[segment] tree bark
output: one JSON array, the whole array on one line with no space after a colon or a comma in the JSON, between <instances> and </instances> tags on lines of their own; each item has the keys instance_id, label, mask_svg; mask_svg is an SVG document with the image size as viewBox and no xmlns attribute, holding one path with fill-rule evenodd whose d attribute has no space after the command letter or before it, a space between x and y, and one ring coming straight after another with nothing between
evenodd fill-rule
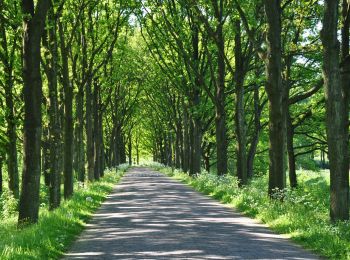
<instances>
[{"instance_id":1,"label":"tree bark","mask_svg":"<svg viewBox=\"0 0 350 260\"><path fill-rule=\"evenodd\" d=\"M290 187L295 189L298 185L296 171L296 160L295 155L293 142L294 132L294 127L292 124L292 120L289 111L287 111L287 119L286 117L287 123L287 146L289 173L289 177Z\"/></svg>"},{"instance_id":2,"label":"tree bark","mask_svg":"<svg viewBox=\"0 0 350 260\"><path fill-rule=\"evenodd\" d=\"M86 109L85 117L86 129L86 148L87 164L88 179L90 182L94 181L94 140L93 131L92 104L92 80L90 76L90 75L86 76L89 77L87 80L85 87L86 99L85 109Z\"/></svg>"},{"instance_id":3,"label":"tree bark","mask_svg":"<svg viewBox=\"0 0 350 260\"><path fill-rule=\"evenodd\" d=\"M236 109L235 113L236 133L237 143L236 147L237 155L237 174L238 180L240 185L247 185L247 165L246 142L246 135L245 118L244 95L244 79L245 75L244 70L244 63L242 53L241 34L241 30L240 19L235 22L236 31L235 42L235 67L236 99Z\"/></svg>"},{"instance_id":4,"label":"tree bark","mask_svg":"<svg viewBox=\"0 0 350 260\"><path fill-rule=\"evenodd\" d=\"M136 138L136 148L135 146L136 150L136 162L138 166L140 163L140 157L139 142L139 135L137 135Z\"/></svg>"},{"instance_id":5,"label":"tree bark","mask_svg":"<svg viewBox=\"0 0 350 260\"><path fill-rule=\"evenodd\" d=\"M9 49L5 25L5 20L4 22L1 18L0 23L0 44L3 50L1 58L4 67L3 72L4 72L5 84L4 91L5 89L5 101L6 105L5 114L5 119L7 124L7 128L6 130L8 141L6 149L7 155L7 169L9 181L9 189L13 194L15 198L19 199L19 176L18 169L17 148L17 144L16 123L14 103L13 96L14 78L13 73L13 65L11 61L13 54L12 55L8 52L14 53L14 51L10 51ZM12 44L16 45L16 38ZM0 11L3 11L1 7ZM11 48L16 48L15 46Z\"/></svg>"},{"instance_id":6,"label":"tree bark","mask_svg":"<svg viewBox=\"0 0 350 260\"><path fill-rule=\"evenodd\" d=\"M44 180L45 186L49 188L50 184L50 152L48 140L49 140L49 132L47 127L44 127L43 129L42 140L42 158L41 162L42 168L42 173L44 177Z\"/></svg>"},{"instance_id":7,"label":"tree bark","mask_svg":"<svg viewBox=\"0 0 350 260\"><path fill-rule=\"evenodd\" d=\"M10 60L14 60L15 50L17 43L17 37L15 37L12 43L12 51L9 47L9 45L5 26L6 22L1 15L0 26L0 46L2 47L2 51L0 59L3 64L3 68L5 83L4 89L5 91L5 101L6 105L5 114L5 119L7 124L6 135L7 133L8 142L6 146L7 158L7 169L9 181L9 189L13 194L15 198L19 199L19 177L18 170L17 147L16 122L14 105L13 94L14 79L13 72L13 62ZM3 1L0 1L0 12L4 11Z\"/></svg>"},{"instance_id":8,"label":"tree bark","mask_svg":"<svg viewBox=\"0 0 350 260\"><path fill-rule=\"evenodd\" d=\"M114 150L115 156L115 166L117 166L121 164L122 162L122 147L123 143L122 136L121 127L119 125L116 127L115 140L115 145Z\"/></svg>"},{"instance_id":9,"label":"tree bark","mask_svg":"<svg viewBox=\"0 0 350 260\"><path fill-rule=\"evenodd\" d=\"M47 55L47 74L49 93L49 105L48 109L49 119L49 136L48 141L50 149L50 159L49 174L50 178L49 193L49 207L51 211L59 206L61 197L60 190L61 178L60 163L60 157L61 131L59 114L58 93L57 65L58 61L57 33L57 23L54 17L54 13L53 8L50 8L48 22L50 25L48 32L47 43L44 42L47 48L46 57Z\"/></svg>"},{"instance_id":10,"label":"tree bark","mask_svg":"<svg viewBox=\"0 0 350 260\"><path fill-rule=\"evenodd\" d=\"M180 137L182 133L182 131L181 127L177 126L179 125L178 123L176 127L175 146L175 168L179 169L181 166L181 156Z\"/></svg>"},{"instance_id":11,"label":"tree bark","mask_svg":"<svg viewBox=\"0 0 350 260\"><path fill-rule=\"evenodd\" d=\"M349 166L348 143L348 107L347 96L349 80L349 60L348 51L344 50L342 65L340 68L339 53L340 55L340 47L337 36L339 0L324 0L325 8L321 36L323 47L323 71L325 88L326 104L326 115L327 137L330 172L330 215L331 221L344 220L349 220Z\"/></svg>"},{"instance_id":12,"label":"tree bark","mask_svg":"<svg viewBox=\"0 0 350 260\"><path fill-rule=\"evenodd\" d=\"M5 89L7 112L6 118L7 124L7 135L8 139L7 154L7 168L9 180L9 189L13 194L15 198L19 199L19 176L18 169L17 146L17 135L16 131L17 131L14 109L13 95L12 90L13 84L10 84L10 82L7 82L7 88Z\"/></svg>"},{"instance_id":13,"label":"tree bark","mask_svg":"<svg viewBox=\"0 0 350 260\"><path fill-rule=\"evenodd\" d=\"M167 151L168 149L167 156L167 164L171 167L173 167L173 137L171 132L169 132L167 136L167 147L168 145Z\"/></svg>"},{"instance_id":14,"label":"tree bark","mask_svg":"<svg viewBox=\"0 0 350 260\"><path fill-rule=\"evenodd\" d=\"M261 113L262 109L260 107L259 88L258 84L254 90L254 132L250 144L247 157L247 176L248 178L252 178L254 174L254 161L257 149L257 145L258 145L261 128L260 117L261 119Z\"/></svg>"},{"instance_id":15,"label":"tree bark","mask_svg":"<svg viewBox=\"0 0 350 260\"><path fill-rule=\"evenodd\" d=\"M98 141L99 143L97 148L95 149L99 150L98 155L99 153L99 165L98 169L99 173L99 176L102 177L104 176L104 172L106 165L106 157L104 143L103 138L104 134L103 121L103 113L101 97L101 91L99 88L97 100L98 108L98 112L97 117L98 124L97 128L98 130L97 135Z\"/></svg>"},{"instance_id":16,"label":"tree bark","mask_svg":"<svg viewBox=\"0 0 350 260\"><path fill-rule=\"evenodd\" d=\"M64 198L66 199L72 196L73 192L73 140L74 142L73 133L74 129L73 120L73 86L70 81L69 76L68 51L68 47L66 46L63 28L62 22L58 21L60 41L60 46L62 65L62 72L64 96L64 154Z\"/></svg>"},{"instance_id":17,"label":"tree bark","mask_svg":"<svg viewBox=\"0 0 350 260\"><path fill-rule=\"evenodd\" d=\"M188 112L187 108L185 104L183 104L184 109L183 126L184 124L183 133L183 144L184 150L183 161L182 159L183 164L182 167L183 171L187 173L189 169L189 164L190 150L189 141L190 143L189 132L189 119Z\"/></svg>"},{"instance_id":18,"label":"tree bark","mask_svg":"<svg viewBox=\"0 0 350 260\"><path fill-rule=\"evenodd\" d=\"M103 121L103 113L101 110L100 113L98 115L98 119L99 125L98 129L99 129L98 135L100 148L100 152L99 154L100 158L99 169L99 173L100 177L103 177L104 175L104 171L106 167L106 157L104 143L103 138L104 134ZM99 94L99 107L101 107L101 98Z\"/></svg>"},{"instance_id":19,"label":"tree bark","mask_svg":"<svg viewBox=\"0 0 350 260\"><path fill-rule=\"evenodd\" d=\"M40 183L41 167L40 163L41 159L41 142L42 120L41 108L42 94L42 82L40 70L40 62L41 58L40 51L40 43L45 24L46 15L49 8L49 1L45 0L38 0L34 8L34 0L22 0L23 24L23 60L24 104L24 133L23 137L24 143L24 158L23 167L22 186L19 204L19 216L18 221L19 225L28 223L34 223L38 221Z\"/></svg>"},{"instance_id":20,"label":"tree bark","mask_svg":"<svg viewBox=\"0 0 350 260\"><path fill-rule=\"evenodd\" d=\"M78 92L76 96L76 123L75 127L76 135L76 161L78 180L80 182L84 182L85 180L85 162L84 141L84 108L83 109L84 101L84 92L81 86L80 85Z\"/></svg>"},{"instance_id":21,"label":"tree bark","mask_svg":"<svg viewBox=\"0 0 350 260\"><path fill-rule=\"evenodd\" d=\"M121 164L122 162L123 164L127 162L126 151L125 145L126 146L124 134L121 131L120 138L119 147L120 155Z\"/></svg>"},{"instance_id":22,"label":"tree bark","mask_svg":"<svg viewBox=\"0 0 350 260\"><path fill-rule=\"evenodd\" d=\"M87 64L87 51L86 36L84 20L83 19L80 21L81 25L81 33L80 38L81 36L82 58L82 68L81 66L82 81L78 87L78 92L76 96L76 123L75 127L76 135L76 163L78 174L78 179L80 182L84 182L86 178L85 159L85 154L84 131L84 86L83 84L87 76L86 73L88 65Z\"/></svg>"},{"instance_id":23,"label":"tree bark","mask_svg":"<svg viewBox=\"0 0 350 260\"><path fill-rule=\"evenodd\" d=\"M128 160L130 167L132 164L132 135L130 130L128 140Z\"/></svg>"},{"instance_id":24,"label":"tree bark","mask_svg":"<svg viewBox=\"0 0 350 260\"><path fill-rule=\"evenodd\" d=\"M191 104L196 112L191 116L193 129L192 134L191 160L190 175L199 174L201 171L201 157L202 153L201 149L202 137L202 127L200 115L196 110L199 109L200 101L201 84L201 80L199 76L199 65L200 61L199 52L199 30L197 25L193 25L192 32L193 61L196 71L197 71L193 88L191 100Z\"/></svg>"},{"instance_id":25,"label":"tree bark","mask_svg":"<svg viewBox=\"0 0 350 260\"><path fill-rule=\"evenodd\" d=\"M281 77L282 68L281 55L282 57L281 40L281 11L280 0L265 0L265 9L268 27L267 38L268 48L266 68L267 82L266 86L269 102L269 157L270 161L269 168L269 183L268 192L272 198L277 189L282 191L285 187L285 135L286 131L285 122L285 115L284 92L285 91L282 82L282 75Z\"/></svg>"},{"instance_id":26,"label":"tree bark","mask_svg":"<svg viewBox=\"0 0 350 260\"><path fill-rule=\"evenodd\" d=\"M216 106L216 116L215 121L216 125L217 161L217 174L222 175L227 174L227 159L228 161L227 152L228 141L227 138L226 120L225 101L225 44L223 32L223 7L221 6L216 13L218 23L216 31L217 41L216 39L217 48L218 68L218 72L216 86L216 93L215 97L216 101L215 108Z\"/></svg>"},{"instance_id":27,"label":"tree bark","mask_svg":"<svg viewBox=\"0 0 350 260\"><path fill-rule=\"evenodd\" d=\"M101 146L100 139L99 134L100 136L100 131L99 126L100 128L99 117L99 99L98 101L99 93L99 86L98 82L95 82L94 86L93 97L93 109L94 135L94 179L97 180L100 178L100 173L101 167L100 163L101 163L100 159L101 159L100 155L101 151Z\"/></svg>"},{"instance_id":28,"label":"tree bark","mask_svg":"<svg viewBox=\"0 0 350 260\"><path fill-rule=\"evenodd\" d=\"M192 175L194 174L194 168L193 170L194 163L193 165L194 147L194 140L195 136L194 131L194 122L192 118L191 114L189 114L189 174Z\"/></svg>"}]
</instances>

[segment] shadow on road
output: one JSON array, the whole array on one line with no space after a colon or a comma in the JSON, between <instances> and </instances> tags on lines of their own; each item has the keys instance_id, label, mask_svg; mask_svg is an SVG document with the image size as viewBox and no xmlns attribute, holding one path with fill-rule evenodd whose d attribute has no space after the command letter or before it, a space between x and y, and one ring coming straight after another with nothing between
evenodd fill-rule
<instances>
[{"instance_id":1,"label":"shadow on road","mask_svg":"<svg viewBox=\"0 0 350 260\"><path fill-rule=\"evenodd\" d=\"M66 255L66 259L318 259L313 255L309 253L254 221L237 213L213 200L202 195L192 190L187 186L146 168L134 168L125 177L94 217L83 234L73 246L70 252Z\"/></svg>"}]
</instances>

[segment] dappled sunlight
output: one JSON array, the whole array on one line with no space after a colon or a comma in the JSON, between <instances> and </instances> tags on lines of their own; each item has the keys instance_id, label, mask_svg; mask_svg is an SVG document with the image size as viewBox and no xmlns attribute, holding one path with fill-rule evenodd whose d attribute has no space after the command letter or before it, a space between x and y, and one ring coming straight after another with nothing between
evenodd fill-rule
<instances>
[{"instance_id":1,"label":"dappled sunlight","mask_svg":"<svg viewBox=\"0 0 350 260\"><path fill-rule=\"evenodd\" d=\"M293 245L286 239L270 231L263 225L219 204L219 203L192 190L188 187L167 177L151 171L149 175L147 168L136 168L127 173L114 192L95 215L82 236L75 244L70 253L66 255L67 259L165 259L261 259L268 258L291 259L313 259L313 256ZM86 253L87 248L90 253ZM104 254L100 254L103 249Z\"/></svg>"}]
</instances>

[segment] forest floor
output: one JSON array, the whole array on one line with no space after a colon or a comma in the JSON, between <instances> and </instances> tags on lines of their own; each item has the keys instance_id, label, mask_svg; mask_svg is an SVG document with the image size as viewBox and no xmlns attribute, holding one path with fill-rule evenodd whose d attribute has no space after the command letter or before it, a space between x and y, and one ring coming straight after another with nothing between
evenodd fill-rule
<instances>
[{"instance_id":1,"label":"forest floor","mask_svg":"<svg viewBox=\"0 0 350 260\"><path fill-rule=\"evenodd\" d=\"M134 168L126 174L88 224L85 230L66 255L64 259L318 259L318 257L294 244L284 237L273 232L264 225L235 211L175 180L148 168Z\"/></svg>"}]
</instances>

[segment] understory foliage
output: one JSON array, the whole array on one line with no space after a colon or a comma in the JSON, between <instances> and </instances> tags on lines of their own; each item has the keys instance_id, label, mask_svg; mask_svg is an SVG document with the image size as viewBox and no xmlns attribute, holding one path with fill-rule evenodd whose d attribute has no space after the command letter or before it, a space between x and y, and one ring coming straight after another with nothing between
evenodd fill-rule
<instances>
[{"instance_id":1,"label":"understory foliage","mask_svg":"<svg viewBox=\"0 0 350 260\"><path fill-rule=\"evenodd\" d=\"M25 229L17 229L17 213L12 200L6 202L4 194L1 199L1 205L3 208L3 214L0 218L0 259L57 259L65 252L78 235L83 229L85 224L90 218L92 214L101 204L128 167L128 165L122 165L117 169L109 169L105 171L105 176L98 181L87 185L76 187L76 191L70 200L63 202L60 207L53 211L49 211L47 207L42 202L39 222Z\"/></svg>"},{"instance_id":2,"label":"understory foliage","mask_svg":"<svg viewBox=\"0 0 350 260\"><path fill-rule=\"evenodd\" d=\"M184 182L192 186L197 190L233 207L236 208L247 215L258 219L267 224L277 232L288 235L295 241L321 255L333 259L348 259L350 256L350 222L346 221L330 224L328 215L329 207L329 179L327 171L316 172L304 170L298 171L298 176L300 180L300 186L296 189L287 189L276 192L277 196L281 196L276 200L271 200L267 195L267 188L268 180L266 175L253 178L249 184L243 188L239 188L237 178L229 175L221 176L205 172L199 175L191 176L181 171L172 169L160 164L149 164L154 168L166 174Z\"/></svg>"}]
</instances>

